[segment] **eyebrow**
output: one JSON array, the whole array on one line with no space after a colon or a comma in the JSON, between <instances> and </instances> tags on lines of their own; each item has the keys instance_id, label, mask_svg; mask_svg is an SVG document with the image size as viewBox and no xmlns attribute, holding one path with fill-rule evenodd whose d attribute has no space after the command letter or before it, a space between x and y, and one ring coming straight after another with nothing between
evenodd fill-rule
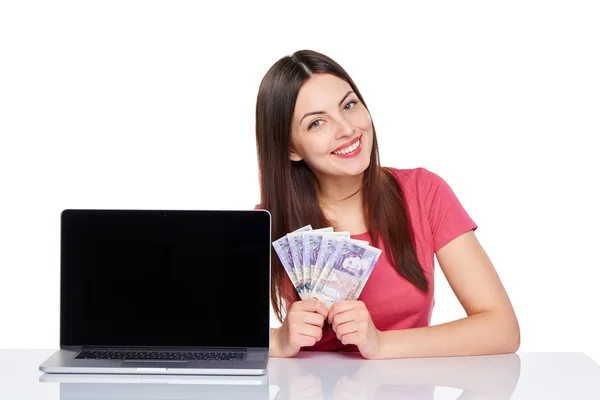
<instances>
[{"instance_id":1,"label":"eyebrow","mask_svg":"<svg viewBox=\"0 0 600 400\"><path fill-rule=\"evenodd\" d=\"M308 116L318 114L323 114L326 112L324 111L313 111L315 112L310 112L305 114L300 121L299 125L302 123L303 119L307 117ZM353 93L353 90L350 90L350 91L346 93L339 103L338 107L339 106L343 105L342 104L348 96L352 93Z\"/></svg>"}]
</instances>

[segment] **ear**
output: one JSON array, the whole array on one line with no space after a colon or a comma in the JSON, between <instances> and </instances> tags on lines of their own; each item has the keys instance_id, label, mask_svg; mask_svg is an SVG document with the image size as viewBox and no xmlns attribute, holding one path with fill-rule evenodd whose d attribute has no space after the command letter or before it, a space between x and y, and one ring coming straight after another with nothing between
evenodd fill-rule
<instances>
[{"instance_id":1,"label":"ear","mask_svg":"<svg viewBox=\"0 0 600 400\"><path fill-rule=\"evenodd\" d=\"M291 161L301 161L302 159L302 157L296 153L293 149L290 149L290 154L289 156Z\"/></svg>"}]
</instances>

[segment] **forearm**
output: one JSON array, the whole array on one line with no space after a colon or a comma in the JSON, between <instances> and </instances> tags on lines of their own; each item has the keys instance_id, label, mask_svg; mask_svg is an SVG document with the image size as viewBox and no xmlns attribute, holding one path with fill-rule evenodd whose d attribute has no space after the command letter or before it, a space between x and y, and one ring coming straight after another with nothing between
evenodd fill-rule
<instances>
[{"instance_id":1,"label":"forearm","mask_svg":"<svg viewBox=\"0 0 600 400\"><path fill-rule=\"evenodd\" d=\"M463 356L493 354L512 353L517 351L520 344L520 333L517 320L512 313L502 313L494 311L486 311L458 320L434 326L402 330L386 331L379 332L381 342L378 358L442 357L449 356Z\"/></svg>"}]
</instances>

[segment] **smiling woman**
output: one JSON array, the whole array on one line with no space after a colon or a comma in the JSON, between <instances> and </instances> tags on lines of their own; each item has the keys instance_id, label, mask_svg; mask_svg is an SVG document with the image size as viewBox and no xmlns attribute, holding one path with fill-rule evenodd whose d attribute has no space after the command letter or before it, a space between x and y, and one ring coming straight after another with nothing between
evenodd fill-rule
<instances>
[{"instance_id":1,"label":"smiling woman","mask_svg":"<svg viewBox=\"0 0 600 400\"><path fill-rule=\"evenodd\" d=\"M478 227L464 209L448 184L438 175L423 168L401 169L380 166L376 132L368 108L355 83L341 66L325 55L304 49L279 60L267 72L260 85L256 109L256 137L261 190L261 207L272 214L272 237L279 237L310 223L314 229L333 225L335 231L348 231L354 239L367 240L374 246L384 250L358 300L337 302L329 310L316 300L300 300L277 257L273 252L271 299L277 318L283 323L280 328L272 330L271 356L294 356L300 349L358 351L366 358L379 358L487 354L517 351L519 344L519 327L510 302L491 263L472 232ZM430 327L433 298L434 253L469 317L446 324Z\"/></svg>"}]
</instances>

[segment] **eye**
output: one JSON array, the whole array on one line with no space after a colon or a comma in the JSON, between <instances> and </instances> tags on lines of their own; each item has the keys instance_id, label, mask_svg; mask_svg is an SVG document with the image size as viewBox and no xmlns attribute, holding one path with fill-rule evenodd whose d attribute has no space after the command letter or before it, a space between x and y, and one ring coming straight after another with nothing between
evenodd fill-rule
<instances>
[{"instance_id":1,"label":"eye","mask_svg":"<svg viewBox=\"0 0 600 400\"><path fill-rule=\"evenodd\" d=\"M315 124L318 122L322 122L322 120L320 119L313 121L309 126L308 128L309 130L313 128L314 127L316 128L317 127L321 125L322 124Z\"/></svg>"},{"instance_id":2,"label":"eye","mask_svg":"<svg viewBox=\"0 0 600 400\"><path fill-rule=\"evenodd\" d=\"M349 102L344 106L344 110L349 110L353 108L354 108L354 106L358 103L355 101L351 101ZM350 107L348 106L353 105Z\"/></svg>"}]
</instances>

